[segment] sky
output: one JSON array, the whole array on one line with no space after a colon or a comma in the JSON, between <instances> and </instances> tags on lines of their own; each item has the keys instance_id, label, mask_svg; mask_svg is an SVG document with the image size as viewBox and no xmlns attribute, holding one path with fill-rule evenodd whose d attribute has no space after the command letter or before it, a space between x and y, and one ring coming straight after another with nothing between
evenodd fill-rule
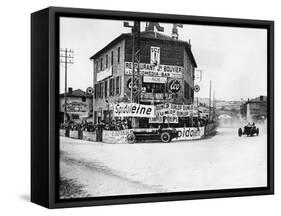
<instances>
[{"instance_id":1,"label":"sky","mask_svg":"<svg viewBox=\"0 0 281 216\"><path fill-rule=\"evenodd\" d=\"M178 28L180 40L191 41L191 48L197 64L197 69L202 71L202 81L197 83L200 87L200 91L195 93L195 97L208 97L210 79L212 82L212 93L215 92L216 99L227 100L238 100L256 97L260 95L267 95L267 31L264 29L209 26L195 25L188 25L184 24L182 28ZM131 29L123 27L123 21L94 19L80 18L61 18L60 23L60 48L66 48L74 50L74 64L68 66L68 87L79 88L84 90L88 87L93 85L93 65L89 58L122 33L129 33ZM60 92L64 92L64 64L60 65ZM172 28L172 24L164 23L159 24L164 27L164 34L171 35ZM145 29L145 23L141 22L141 30Z\"/></svg>"}]
</instances>

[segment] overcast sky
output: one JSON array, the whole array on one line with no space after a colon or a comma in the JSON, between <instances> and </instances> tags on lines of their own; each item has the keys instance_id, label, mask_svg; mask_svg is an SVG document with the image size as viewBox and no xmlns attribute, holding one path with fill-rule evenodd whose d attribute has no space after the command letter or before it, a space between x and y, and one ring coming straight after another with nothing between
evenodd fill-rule
<instances>
[{"instance_id":1,"label":"overcast sky","mask_svg":"<svg viewBox=\"0 0 281 216\"><path fill-rule=\"evenodd\" d=\"M199 84L201 89L195 96L204 97L208 97L209 93L209 81L212 80L212 85L217 99L236 100L251 98L261 95L266 95L267 81L267 41L266 30L262 29L225 27L190 25L184 25L183 28L179 28L179 39L188 41L190 38L193 53L199 69L202 69L202 80ZM68 71L68 86L74 89L80 88L84 90L88 87L93 85L93 68L92 63L89 58L122 33L130 32L130 29L123 27L123 21L117 21L93 19L61 18L60 33L60 47L74 50L74 64L69 66ZM60 92L64 92L64 66L60 65ZM172 24L160 24L165 28L164 34L171 35ZM142 30L144 30L145 23L141 23Z\"/></svg>"}]
</instances>

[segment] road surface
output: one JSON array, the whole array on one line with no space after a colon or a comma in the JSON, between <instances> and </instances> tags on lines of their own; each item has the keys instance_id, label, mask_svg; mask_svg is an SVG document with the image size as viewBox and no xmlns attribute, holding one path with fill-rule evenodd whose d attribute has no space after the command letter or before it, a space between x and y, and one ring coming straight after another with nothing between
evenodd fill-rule
<instances>
[{"instance_id":1,"label":"road surface","mask_svg":"<svg viewBox=\"0 0 281 216\"><path fill-rule=\"evenodd\" d=\"M113 144L109 144L72 139L64 137L60 137L60 174L63 179L68 179L76 183L81 186L87 196L99 196L154 193L164 192L187 191L238 188L267 186L267 168L266 164L267 158L267 153L266 132L260 127L260 136L256 137L238 137L237 132L237 128L218 128L218 133L213 137L201 140L193 141L174 141L168 144L160 143ZM72 197L76 197L74 193Z\"/></svg>"}]
</instances>

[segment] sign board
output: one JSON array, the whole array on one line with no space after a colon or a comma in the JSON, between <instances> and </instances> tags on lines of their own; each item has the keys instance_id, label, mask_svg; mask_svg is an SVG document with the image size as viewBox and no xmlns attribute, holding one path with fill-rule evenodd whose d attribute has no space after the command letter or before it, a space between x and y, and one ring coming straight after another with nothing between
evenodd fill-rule
<instances>
[{"instance_id":1,"label":"sign board","mask_svg":"<svg viewBox=\"0 0 281 216\"><path fill-rule=\"evenodd\" d=\"M115 117L155 117L155 106L151 105L146 105L134 103L118 103L114 105L114 112L113 112Z\"/></svg>"},{"instance_id":2,"label":"sign board","mask_svg":"<svg viewBox=\"0 0 281 216\"><path fill-rule=\"evenodd\" d=\"M177 140L189 140L200 139L204 137L205 129L204 127L189 127L187 128L176 128L176 129L178 132L178 136Z\"/></svg>"},{"instance_id":3,"label":"sign board","mask_svg":"<svg viewBox=\"0 0 281 216\"><path fill-rule=\"evenodd\" d=\"M81 102L73 101L72 102L68 102L66 108L68 113L74 113L81 112L85 112L86 110L87 105Z\"/></svg>"},{"instance_id":4,"label":"sign board","mask_svg":"<svg viewBox=\"0 0 281 216\"><path fill-rule=\"evenodd\" d=\"M156 77L144 76L143 78L143 82L148 83L166 83L167 81L167 77Z\"/></svg>"},{"instance_id":5,"label":"sign board","mask_svg":"<svg viewBox=\"0 0 281 216\"><path fill-rule=\"evenodd\" d=\"M94 91L95 90L91 87L89 87L86 89L86 93L90 95L92 95Z\"/></svg>"},{"instance_id":6,"label":"sign board","mask_svg":"<svg viewBox=\"0 0 281 216\"><path fill-rule=\"evenodd\" d=\"M160 47L155 47L151 46L150 50L151 50L150 56L151 54L151 59L150 63L153 65L155 65L155 66L160 64Z\"/></svg>"},{"instance_id":7,"label":"sign board","mask_svg":"<svg viewBox=\"0 0 281 216\"><path fill-rule=\"evenodd\" d=\"M167 116L169 117L164 116L160 117L159 116L157 117L149 118L149 123L178 123L178 117L173 117Z\"/></svg>"},{"instance_id":8,"label":"sign board","mask_svg":"<svg viewBox=\"0 0 281 216\"><path fill-rule=\"evenodd\" d=\"M194 92L199 92L200 90L200 86L199 85L195 85L194 88Z\"/></svg>"},{"instance_id":9,"label":"sign board","mask_svg":"<svg viewBox=\"0 0 281 216\"><path fill-rule=\"evenodd\" d=\"M152 64L141 63L139 64L140 70L140 75L155 77L167 77L178 78L182 78L183 70L184 70L182 66L168 65L160 65L156 66ZM125 75L132 75L132 66L133 66L132 62L125 62ZM135 62L135 68L139 67L138 66L137 62L136 64ZM136 68L135 73L137 76L137 70Z\"/></svg>"},{"instance_id":10,"label":"sign board","mask_svg":"<svg viewBox=\"0 0 281 216\"><path fill-rule=\"evenodd\" d=\"M155 100L164 100L164 95L165 97L165 99L168 100L172 98L172 94L155 93L142 93L141 96L142 99Z\"/></svg>"},{"instance_id":11,"label":"sign board","mask_svg":"<svg viewBox=\"0 0 281 216\"><path fill-rule=\"evenodd\" d=\"M107 68L104 70L97 73L97 79L96 77L97 82L98 82L108 77L112 76L112 66L108 67L110 68Z\"/></svg>"},{"instance_id":12,"label":"sign board","mask_svg":"<svg viewBox=\"0 0 281 216\"><path fill-rule=\"evenodd\" d=\"M169 85L169 89L170 91L175 93L179 91L181 87L180 82L177 80L174 80L170 81Z\"/></svg>"},{"instance_id":13,"label":"sign board","mask_svg":"<svg viewBox=\"0 0 281 216\"><path fill-rule=\"evenodd\" d=\"M194 109L193 105L184 105L168 103L166 103L162 104L156 105L156 116L159 117L163 116L178 117L191 117L189 116L197 117L198 115L198 109Z\"/></svg>"},{"instance_id":14,"label":"sign board","mask_svg":"<svg viewBox=\"0 0 281 216\"><path fill-rule=\"evenodd\" d=\"M138 89L138 79L136 78L134 78L133 87L133 91L137 91ZM130 91L132 87L132 78L129 78L128 83L127 81L127 86Z\"/></svg>"}]
</instances>

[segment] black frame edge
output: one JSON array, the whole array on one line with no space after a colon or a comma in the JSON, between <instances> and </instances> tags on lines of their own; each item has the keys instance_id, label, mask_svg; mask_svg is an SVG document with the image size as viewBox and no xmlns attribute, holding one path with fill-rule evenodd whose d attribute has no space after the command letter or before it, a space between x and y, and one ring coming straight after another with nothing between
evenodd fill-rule
<instances>
[{"instance_id":1,"label":"black frame edge","mask_svg":"<svg viewBox=\"0 0 281 216\"><path fill-rule=\"evenodd\" d=\"M257 195L267 195L274 194L274 128L274 22L272 21L209 17L148 13L85 9L54 7L50 7L33 14L31 16L41 13L48 13L48 40L48 68L42 68L41 71L48 74L48 80L40 79L48 83L48 104L45 108L41 103L40 106L48 116L49 124L34 124L40 126L48 131L48 141L46 141L48 149L47 153L41 151L41 154L47 154L48 161L43 163L44 169L47 165L47 171L41 171L48 174L42 184L48 187L38 201L33 194L31 201L49 208L56 208L75 207L122 204L155 202L172 201L213 198L220 198ZM235 189L225 190L207 191L167 194L140 195L108 197L101 197L97 199L90 199L69 200L57 201L56 196L55 176L58 174L55 171L56 166L55 162L58 158L56 156L56 138L56 117L56 92L58 81L55 73L57 68L56 61L58 45L55 34L57 30L56 21L56 14L71 14L75 17L83 17L85 18L93 16L101 18L122 19L143 19L148 16L148 20L150 19L174 22L180 20L185 20L194 24L207 25L213 25L238 27L267 28L268 30L268 94L271 98L268 104L269 111L268 144L268 187L260 188ZM32 107L32 149L38 151L34 145L34 141L38 135L34 134L35 129L33 124L34 118L38 116ZM42 158L38 155L33 155L33 160L41 163L33 166L42 167ZM32 66L32 88L35 89L33 77L35 71ZM32 57L32 63L37 58L33 54ZM32 173L33 182L37 178ZM44 57L37 57L41 62ZM46 92L40 94L46 97ZM32 106L35 100L33 95ZM33 89L32 94L39 94L35 93ZM36 62L35 65L40 63Z\"/></svg>"},{"instance_id":2,"label":"black frame edge","mask_svg":"<svg viewBox=\"0 0 281 216\"><path fill-rule=\"evenodd\" d=\"M48 86L49 62L49 9L44 9L31 14L31 202L47 207L49 207L49 162L50 158L49 151L49 137L48 122L49 110L48 106L49 90Z\"/></svg>"}]
</instances>

